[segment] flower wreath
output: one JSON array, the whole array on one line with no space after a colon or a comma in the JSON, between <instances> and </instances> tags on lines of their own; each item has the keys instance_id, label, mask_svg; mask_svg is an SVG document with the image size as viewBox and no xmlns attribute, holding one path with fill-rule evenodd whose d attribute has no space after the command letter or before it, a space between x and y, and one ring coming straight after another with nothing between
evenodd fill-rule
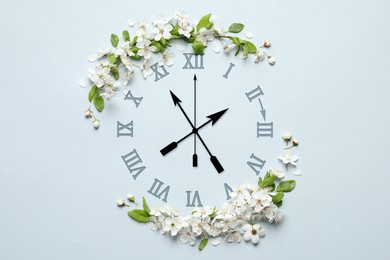
<instances>
[{"instance_id":1,"label":"flower wreath","mask_svg":"<svg viewBox=\"0 0 390 260\"><path fill-rule=\"evenodd\" d=\"M97 62L95 68L88 69L88 78L80 81L79 85L83 87L90 86L88 100L98 112L102 112L105 106L105 102L112 99L120 90L127 95L129 84L135 75L135 70L139 69L145 79L153 74L152 64L172 66L174 54L171 50L173 41L179 51L184 51L185 43L191 44L194 53L202 56L209 43L215 40L220 41L212 47L215 53L223 52L228 55L234 50L236 56L241 54L242 59L248 59L249 54L253 56L254 63L259 63L267 58L269 65L275 65L275 58L264 50L271 47L271 41L264 41L262 45L258 47L249 40L253 37L253 33L249 31L244 32L244 39L237 36L246 27L241 23L233 23L226 29L213 27L216 17L209 14L205 15L197 22L192 22L187 14L183 12L176 12L174 16L169 18L162 16L152 23L138 22L135 35L132 39L128 30L123 30L121 40L117 34L111 34L111 44L116 49L105 48L88 57L88 61L92 63ZM255 185L242 185L236 188L231 192L229 201L218 208L207 206L195 209L190 216L180 216L177 210L171 206L155 209L150 209L144 197L142 203L142 209L135 209L128 211L128 215L135 220L143 223L152 222L152 230L173 236L179 235L181 242L193 245L199 240L198 250L203 250L211 237L213 245L219 245L222 236L229 243L233 242L250 241L254 244L259 243L259 238L264 236L265 232L260 222L280 223L284 217L279 208L283 204L284 193L293 191L296 184L295 180L282 180L285 174L279 168L269 170ZM296 163L298 157L289 152L278 158L287 168L294 167L293 175L301 175ZM92 118L93 128L98 129L101 121L96 117L91 105L85 112L85 118ZM288 147L284 149L290 149L298 146L298 141L292 138L292 133L285 133L282 137ZM131 203L137 204L134 196L129 194L127 198L128 202L122 199L117 200L117 206L122 207L131 207ZM128 23L128 27L134 27L136 23L130 19Z\"/></svg>"}]
</instances>

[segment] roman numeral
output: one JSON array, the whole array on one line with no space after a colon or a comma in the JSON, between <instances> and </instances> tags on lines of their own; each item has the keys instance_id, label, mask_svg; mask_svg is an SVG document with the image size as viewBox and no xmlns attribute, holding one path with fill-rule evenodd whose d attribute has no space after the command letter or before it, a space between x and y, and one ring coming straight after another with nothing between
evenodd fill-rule
<instances>
[{"instance_id":1,"label":"roman numeral","mask_svg":"<svg viewBox=\"0 0 390 260\"><path fill-rule=\"evenodd\" d=\"M124 99L125 100L132 100L135 104L137 108L140 104L143 98L144 97L134 97L130 90L129 90L126 95Z\"/></svg>"},{"instance_id":2,"label":"roman numeral","mask_svg":"<svg viewBox=\"0 0 390 260\"><path fill-rule=\"evenodd\" d=\"M134 148L131 152L123 156L121 156L128 169L132 175L135 181L136 179L142 171L144 171L146 167L144 166L137 166L143 162L135 149ZM132 173L135 172L134 174Z\"/></svg>"},{"instance_id":3,"label":"roman numeral","mask_svg":"<svg viewBox=\"0 0 390 260\"><path fill-rule=\"evenodd\" d=\"M257 122L257 138L262 137L269 137L273 138L273 122L267 123L263 123Z\"/></svg>"},{"instance_id":4,"label":"roman numeral","mask_svg":"<svg viewBox=\"0 0 390 260\"><path fill-rule=\"evenodd\" d=\"M160 199L161 199L162 195L163 197L162 201L167 202L167 198L169 193L170 186L166 186L160 193L160 191L164 184L163 182L155 178L154 181L154 182L151 187L147 192Z\"/></svg>"},{"instance_id":5,"label":"roman numeral","mask_svg":"<svg viewBox=\"0 0 390 260\"><path fill-rule=\"evenodd\" d=\"M184 66L183 65L183 69L204 69L203 62L203 55L196 55L193 53L183 53L184 57L186 58L186 62ZM193 62L195 63L192 63Z\"/></svg>"},{"instance_id":6,"label":"roman numeral","mask_svg":"<svg viewBox=\"0 0 390 260\"><path fill-rule=\"evenodd\" d=\"M230 63L230 65L227 71L223 76L224 78L228 79L228 75L229 75L232 69L235 65L236 64Z\"/></svg>"},{"instance_id":7,"label":"roman numeral","mask_svg":"<svg viewBox=\"0 0 390 260\"><path fill-rule=\"evenodd\" d=\"M199 193L200 192L196 191L195 192L191 203L191 194L192 192L190 191L186 191L187 195L187 203L186 207L195 207L195 203L197 203L197 207L201 207L203 206L200 199Z\"/></svg>"},{"instance_id":8,"label":"roman numeral","mask_svg":"<svg viewBox=\"0 0 390 260\"><path fill-rule=\"evenodd\" d=\"M233 190L227 183L224 183L225 192L226 192L227 199L228 201L231 197L230 198L230 193L234 191Z\"/></svg>"},{"instance_id":9,"label":"roman numeral","mask_svg":"<svg viewBox=\"0 0 390 260\"><path fill-rule=\"evenodd\" d=\"M250 158L255 160L257 162L248 161L247 163L250 167L252 170L256 172L256 175L259 175L260 171L264 166L266 162L266 161L261 159L257 157L252 153L251 157Z\"/></svg>"},{"instance_id":10,"label":"roman numeral","mask_svg":"<svg viewBox=\"0 0 390 260\"><path fill-rule=\"evenodd\" d=\"M117 121L117 137L122 136L129 136L133 137L133 121L127 124L122 124L121 122Z\"/></svg>"},{"instance_id":11,"label":"roman numeral","mask_svg":"<svg viewBox=\"0 0 390 260\"><path fill-rule=\"evenodd\" d=\"M155 63L155 64L151 66L151 68L155 74L155 82L158 81L168 75L169 75L169 73L165 68L164 66L158 66L158 63ZM159 71L159 68L163 69L162 70L162 72Z\"/></svg>"},{"instance_id":12,"label":"roman numeral","mask_svg":"<svg viewBox=\"0 0 390 260\"><path fill-rule=\"evenodd\" d=\"M251 91L247 93L245 93L249 101L252 102L252 100L257 98L261 95L264 95L263 91L261 89L259 85L258 87Z\"/></svg>"}]
</instances>

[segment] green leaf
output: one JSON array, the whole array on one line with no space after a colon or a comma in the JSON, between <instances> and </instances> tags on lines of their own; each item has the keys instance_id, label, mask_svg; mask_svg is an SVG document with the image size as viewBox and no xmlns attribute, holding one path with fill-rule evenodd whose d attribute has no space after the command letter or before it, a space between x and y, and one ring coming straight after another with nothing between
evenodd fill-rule
<instances>
[{"instance_id":1,"label":"green leaf","mask_svg":"<svg viewBox=\"0 0 390 260\"><path fill-rule=\"evenodd\" d=\"M110 63L114 64L117 60L117 56L113 53L112 53L108 55L108 59Z\"/></svg>"},{"instance_id":2,"label":"green leaf","mask_svg":"<svg viewBox=\"0 0 390 260\"><path fill-rule=\"evenodd\" d=\"M203 44L203 42L199 41L195 41L192 45L192 47L194 51L194 53L198 55L203 54L204 54L204 48L205 48Z\"/></svg>"},{"instance_id":3,"label":"green leaf","mask_svg":"<svg viewBox=\"0 0 390 260\"><path fill-rule=\"evenodd\" d=\"M250 53L254 54L258 51L257 50L256 46L252 43L248 41L244 41L246 42L244 43L247 49L247 52Z\"/></svg>"},{"instance_id":4,"label":"green leaf","mask_svg":"<svg viewBox=\"0 0 390 260\"><path fill-rule=\"evenodd\" d=\"M279 192L277 193L273 196L272 197L272 202L275 204L281 202L284 196L284 193L283 192Z\"/></svg>"},{"instance_id":5,"label":"green leaf","mask_svg":"<svg viewBox=\"0 0 390 260\"><path fill-rule=\"evenodd\" d=\"M260 188L262 183L262 178L260 177L259 176L258 185Z\"/></svg>"},{"instance_id":6,"label":"green leaf","mask_svg":"<svg viewBox=\"0 0 390 260\"><path fill-rule=\"evenodd\" d=\"M99 90L96 85L93 85L89 93L88 98L89 102L93 102L91 101L99 94Z\"/></svg>"},{"instance_id":7,"label":"green leaf","mask_svg":"<svg viewBox=\"0 0 390 260\"><path fill-rule=\"evenodd\" d=\"M212 28L214 24L210 21L211 14L206 14L208 15L203 16L198 23L197 28L197 32L199 32L201 28L206 28L208 30Z\"/></svg>"},{"instance_id":8,"label":"green leaf","mask_svg":"<svg viewBox=\"0 0 390 260\"><path fill-rule=\"evenodd\" d=\"M237 45L237 49L235 53L235 55L236 57L239 53L241 49L241 45Z\"/></svg>"},{"instance_id":9,"label":"green leaf","mask_svg":"<svg viewBox=\"0 0 390 260\"><path fill-rule=\"evenodd\" d=\"M281 202L273 203L278 207L282 206L283 200L279 201Z\"/></svg>"},{"instance_id":10,"label":"green leaf","mask_svg":"<svg viewBox=\"0 0 390 260\"><path fill-rule=\"evenodd\" d=\"M228 31L229 32L233 33L237 33L241 32L244 28L244 24L240 23L233 23L233 24L229 26Z\"/></svg>"},{"instance_id":11,"label":"green leaf","mask_svg":"<svg viewBox=\"0 0 390 260\"><path fill-rule=\"evenodd\" d=\"M164 50L164 48L160 42L156 41L152 41L150 45L156 47L158 53L159 52L160 52Z\"/></svg>"},{"instance_id":12,"label":"green leaf","mask_svg":"<svg viewBox=\"0 0 390 260\"><path fill-rule=\"evenodd\" d=\"M144 210L139 209L135 209L133 210L128 212L128 215L133 219L139 222L145 223L150 222L150 217L148 212Z\"/></svg>"},{"instance_id":13,"label":"green leaf","mask_svg":"<svg viewBox=\"0 0 390 260\"><path fill-rule=\"evenodd\" d=\"M270 192L274 191L276 186L274 182L272 185L268 186Z\"/></svg>"},{"instance_id":14,"label":"green leaf","mask_svg":"<svg viewBox=\"0 0 390 260\"><path fill-rule=\"evenodd\" d=\"M123 39L126 41L130 41L130 35L128 31L126 30L125 29L122 33Z\"/></svg>"},{"instance_id":15,"label":"green leaf","mask_svg":"<svg viewBox=\"0 0 390 260\"><path fill-rule=\"evenodd\" d=\"M206 239L203 239L200 243L198 247L199 250L201 251L207 246L208 242L208 238L204 238Z\"/></svg>"},{"instance_id":16,"label":"green leaf","mask_svg":"<svg viewBox=\"0 0 390 260\"><path fill-rule=\"evenodd\" d=\"M143 196L143 207L145 211L149 214L150 213L150 209L147 203L145 198Z\"/></svg>"},{"instance_id":17,"label":"green leaf","mask_svg":"<svg viewBox=\"0 0 390 260\"><path fill-rule=\"evenodd\" d=\"M296 184L295 180L284 180L286 181L281 181L277 187L276 190L278 192L290 192L295 189Z\"/></svg>"},{"instance_id":18,"label":"green leaf","mask_svg":"<svg viewBox=\"0 0 390 260\"><path fill-rule=\"evenodd\" d=\"M112 67L110 71L115 80L118 80L120 75L119 74L118 68L116 67Z\"/></svg>"},{"instance_id":19,"label":"green leaf","mask_svg":"<svg viewBox=\"0 0 390 260\"><path fill-rule=\"evenodd\" d=\"M238 45L242 44L241 43L241 40L237 37L232 37L234 36L230 37L231 40L233 44Z\"/></svg>"},{"instance_id":20,"label":"green leaf","mask_svg":"<svg viewBox=\"0 0 390 260\"><path fill-rule=\"evenodd\" d=\"M111 42L113 46L113 47L117 47L118 46L119 38L116 34L111 34Z\"/></svg>"},{"instance_id":21,"label":"green leaf","mask_svg":"<svg viewBox=\"0 0 390 260\"><path fill-rule=\"evenodd\" d=\"M271 173L269 172L267 172L261 185L261 187L267 187L272 186L277 178L277 176L269 174Z\"/></svg>"},{"instance_id":22,"label":"green leaf","mask_svg":"<svg viewBox=\"0 0 390 260\"><path fill-rule=\"evenodd\" d=\"M96 111L102 112L104 108L104 100L102 96L99 95L97 96L93 99L93 103L95 107L98 110Z\"/></svg>"},{"instance_id":23,"label":"green leaf","mask_svg":"<svg viewBox=\"0 0 390 260\"><path fill-rule=\"evenodd\" d=\"M136 44L138 37L139 36L136 36L132 39L134 40L130 43L130 47L134 46Z\"/></svg>"}]
</instances>

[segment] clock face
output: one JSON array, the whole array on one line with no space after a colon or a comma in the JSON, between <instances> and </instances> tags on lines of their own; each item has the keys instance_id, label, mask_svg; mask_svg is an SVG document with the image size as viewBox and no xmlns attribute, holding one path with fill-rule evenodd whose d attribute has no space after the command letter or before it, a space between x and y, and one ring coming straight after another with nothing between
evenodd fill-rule
<instances>
[{"instance_id":1,"label":"clock face","mask_svg":"<svg viewBox=\"0 0 390 260\"><path fill-rule=\"evenodd\" d=\"M262 85L261 68L252 64L246 65L241 60L231 61L231 57L218 57L214 55L205 56L186 52L176 54L174 67L153 65L153 75L146 80L142 80L131 86L120 105L125 107L119 115L116 124L116 144L122 173L130 176L131 187L141 191L154 205L171 204L183 209L218 204L230 198L231 188L244 183L253 183L268 170L268 158L275 158L276 153L274 139L275 123L272 119L272 111L267 95L268 86Z\"/></svg>"}]
</instances>

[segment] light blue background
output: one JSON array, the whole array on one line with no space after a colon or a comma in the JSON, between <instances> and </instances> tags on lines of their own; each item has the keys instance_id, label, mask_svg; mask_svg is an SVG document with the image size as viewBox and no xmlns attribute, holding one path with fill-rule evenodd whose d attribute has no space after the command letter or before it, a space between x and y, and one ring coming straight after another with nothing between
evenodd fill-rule
<instances>
[{"instance_id":1,"label":"light blue background","mask_svg":"<svg viewBox=\"0 0 390 260\"><path fill-rule=\"evenodd\" d=\"M229 1L125 1L2 1L0 11L1 45L0 159L0 259L127 259L132 258L155 259L201 259L222 258L226 259L249 258L274 259L387 259L389 255L388 238L390 213L387 198L390 180L388 166L390 92L388 88L390 51L390 5L388 1L372 0L358 1ZM302 145L299 151L303 173L296 191L290 196L284 208L288 217L282 226L268 228L267 236L257 248L246 244L210 246L203 252L165 237L129 220L124 211L117 210L114 201L128 192L129 176L112 170L120 152L107 150L110 141L100 137L109 136L115 140L106 126L96 133L81 115L86 106L86 91L77 86L78 80L84 76L88 66L85 57L108 44L108 36L125 28L128 18L153 20L158 13L171 14L177 10L186 10L194 18L210 12L220 15L220 25L226 25L239 20L247 25L260 40L269 39L273 42L272 53L277 57L277 65L273 68L261 64L268 90L274 85L272 107L284 109L274 115L280 121L280 130L289 129L300 137ZM103 118L107 121L113 111L109 110Z\"/></svg>"}]
</instances>

